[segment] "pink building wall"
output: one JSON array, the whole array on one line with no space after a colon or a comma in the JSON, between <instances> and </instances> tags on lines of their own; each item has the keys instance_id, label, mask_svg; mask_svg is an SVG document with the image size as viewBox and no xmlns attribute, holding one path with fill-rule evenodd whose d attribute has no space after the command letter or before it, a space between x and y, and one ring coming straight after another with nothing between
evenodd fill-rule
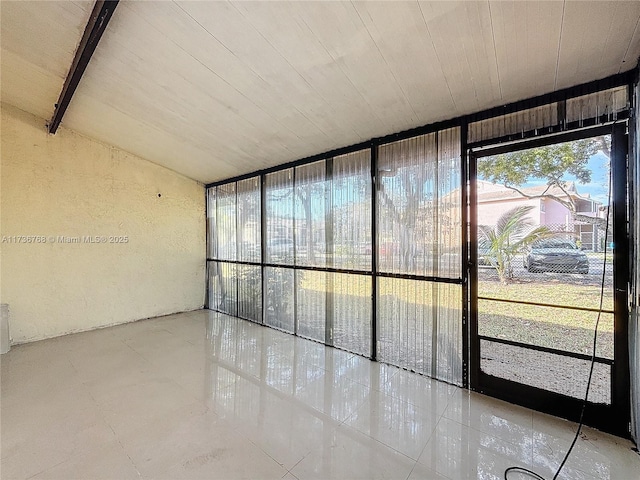
<instances>
[{"instance_id":1,"label":"pink building wall","mask_svg":"<svg viewBox=\"0 0 640 480\"><path fill-rule=\"evenodd\" d=\"M544 201L545 206L544 221L545 222L541 222L541 225L565 225L567 221L572 222L572 217L570 211L566 207L559 203L548 199Z\"/></svg>"},{"instance_id":2,"label":"pink building wall","mask_svg":"<svg viewBox=\"0 0 640 480\"><path fill-rule=\"evenodd\" d=\"M478 203L477 215L479 225L495 225L499 217L506 212L514 208L522 206L534 206L527 216L536 224L542 224L543 218L540 209L540 199L513 198L508 200L498 200Z\"/></svg>"}]
</instances>

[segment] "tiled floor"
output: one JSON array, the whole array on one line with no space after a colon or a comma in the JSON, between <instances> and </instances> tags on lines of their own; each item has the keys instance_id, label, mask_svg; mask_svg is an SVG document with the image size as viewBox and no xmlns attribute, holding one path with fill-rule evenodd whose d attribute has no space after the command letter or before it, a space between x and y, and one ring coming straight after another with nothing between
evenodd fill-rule
<instances>
[{"instance_id":1,"label":"tiled floor","mask_svg":"<svg viewBox=\"0 0 640 480\"><path fill-rule=\"evenodd\" d=\"M401 478L502 478L504 468L514 465L529 467L550 479L571 440L576 425L476 394L270 329L212 312L201 311L170 316L19 346L1 357L1 479L76 479L203 478L212 479ZM630 442L586 428L561 478L594 479L638 479L640 470L640 456L632 451Z\"/></svg>"}]
</instances>

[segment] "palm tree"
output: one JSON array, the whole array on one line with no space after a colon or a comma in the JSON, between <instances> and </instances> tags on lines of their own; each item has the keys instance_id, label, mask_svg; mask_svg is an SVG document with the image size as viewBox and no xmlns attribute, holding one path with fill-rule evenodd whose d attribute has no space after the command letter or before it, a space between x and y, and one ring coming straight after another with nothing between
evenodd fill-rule
<instances>
[{"instance_id":1,"label":"palm tree","mask_svg":"<svg viewBox=\"0 0 640 480\"><path fill-rule=\"evenodd\" d=\"M512 209L502 214L494 226L479 225L480 240L488 248L487 256L497 272L500 280L503 284L507 284L513 277L512 259L519 253L523 251L525 247L541 239L552 236L555 234L545 226L539 226L532 229L534 222L525 216L535 207L529 206L520 206Z\"/></svg>"}]
</instances>

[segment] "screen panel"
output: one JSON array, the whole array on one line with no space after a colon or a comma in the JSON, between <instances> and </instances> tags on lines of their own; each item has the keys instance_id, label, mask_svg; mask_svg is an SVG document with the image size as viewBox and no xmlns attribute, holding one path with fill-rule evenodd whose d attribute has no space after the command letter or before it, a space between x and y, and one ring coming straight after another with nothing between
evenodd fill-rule
<instances>
[{"instance_id":1,"label":"screen panel","mask_svg":"<svg viewBox=\"0 0 640 480\"><path fill-rule=\"evenodd\" d=\"M378 244L379 272L409 274L434 277L461 278L461 191L460 187L461 167L459 128L455 128L380 146L378 164Z\"/></svg>"},{"instance_id":2,"label":"screen panel","mask_svg":"<svg viewBox=\"0 0 640 480\"><path fill-rule=\"evenodd\" d=\"M238 287L238 311L237 315L242 318L258 323L262 323L262 270L261 266L247 265L237 265Z\"/></svg>"},{"instance_id":3,"label":"screen panel","mask_svg":"<svg viewBox=\"0 0 640 480\"><path fill-rule=\"evenodd\" d=\"M332 188L331 201L332 229L332 264L335 268L371 271L372 254L371 207L372 184L371 177L371 162L370 149L332 158Z\"/></svg>"},{"instance_id":4,"label":"screen panel","mask_svg":"<svg viewBox=\"0 0 640 480\"><path fill-rule=\"evenodd\" d=\"M296 318L298 323L298 327L297 331L298 335L324 343L326 335L328 276L328 272L298 270L296 273L296 286L297 290L296 297L297 302L296 309Z\"/></svg>"},{"instance_id":5,"label":"screen panel","mask_svg":"<svg viewBox=\"0 0 640 480\"><path fill-rule=\"evenodd\" d=\"M372 281L371 276L363 275L332 273L330 282L332 283L332 297L331 301L332 313L332 340L334 346L365 356L371 356L371 337L372 305L371 301Z\"/></svg>"},{"instance_id":6,"label":"screen panel","mask_svg":"<svg viewBox=\"0 0 640 480\"><path fill-rule=\"evenodd\" d=\"M216 192L216 213L217 239L218 259L223 260L236 260L237 247L236 226L236 183L230 183L224 185L218 186Z\"/></svg>"},{"instance_id":7,"label":"screen panel","mask_svg":"<svg viewBox=\"0 0 640 480\"><path fill-rule=\"evenodd\" d=\"M275 267L264 267L264 274L263 291L264 305L263 318L265 324L291 333L295 332L294 331L294 270L285 268Z\"/></svg>"},{"instance_id":8,"label":"screen panel","mask_svg":"<svg viewBox=\"0 0 640 480\"><path fill-rule=\"evenodd\" d=\"M322 267L327 266L326 229L326 220L329 213L327 200L330 192L330 184L326 177L326 161L322 160L295 168L295 231L296 265Z\"/></svg>"},{"instance_id":9,"label":"screen panel","mask_svg":"<svg viewBox=\"0 0 640 480\"><path fill-rule=\"evenodd\" d=\"M493 376L546 390L579 399L584 399L590 366L590 361L565 356L552 353L542 352L521 347L502 344L486 340L481 340L481 347L483 354L481 358L481 368L483 372ZM594 403L611 404L611 366L600 363L595 364L588 400Z\"/></svg>"},{"instance_id":10,"label":"screen panel","mask_svg":"<svg viewBox=\"0 0 640 480\"><path fill-rule=\"evenodd\" d=\"M291 168L265 175L266 205L266 231L265 262L273 264L294 265L294 201L293 178L293 169Z\"/></svg>"},{"instance_id":11,"label":"screen panel","mask_svg":"<svg viewBox=\"0 0 640 480\"><path fill-rule=\"evenodd\" d=\"M213 261L208 262L209 278L209 307L213 310L235 316L237 315L237 265L231 263Z\"/></svg>"},{"instance_id":12,"label":"screen panel","mask_svg":"<svg viewBox=\"0 0 640 480\"><path fill-rule=\"evenodd\" d=\"M260 177L254 177L237 182L237 226L238 248L238 261L260 263L261 255L261 202Z\"/></svg>"},{"instance_id":13,"label":"screen panel","mask_svg":"<svg viewBox=\"0 0 640 480\"><path fill-rule=\"evenodd\" d=\"M217 187L212 187L207 189L207 259L215 259L218 257L217 248L217 238L216 215L216 193Z\"/></svg>"},{"instance_id":14,"label":"screen panel","mask_svg":"<svg viewBox=\"0 0 640 480\"><path fill-rule=\"evenodd\" d=\"M380 360L454 384L462 384L462 354L461 337L462 329L461 306L461 289L460 285L413 280L389 278L379 278L378 283L378 328L380 336L378 342L378 356Z\"/></svg>"}]
</instances>

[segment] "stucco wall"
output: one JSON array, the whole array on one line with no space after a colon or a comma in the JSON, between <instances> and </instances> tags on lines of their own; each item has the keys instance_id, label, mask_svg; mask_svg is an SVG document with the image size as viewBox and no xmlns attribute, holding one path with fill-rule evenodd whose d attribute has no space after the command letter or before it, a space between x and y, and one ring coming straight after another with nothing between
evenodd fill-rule
<instances>
[{"instance_id":1,"label":"stucco wall","mask_svg":"<svg viewBox=\"0 0 640 480\"><path fill-rule=\"evenodd\" d=\"M201 308L204 302L205 242L205 210L203 185L128 153L92 140L62 127L55 136L48 135L44 127L45 121L2 103L1 124L1 148L0 301L10 305L12 343L19 343L171 313ZM34 243L22 243L19 235L42 237ZM77 243L64 243L61 237L67 238Z\"/></svg>"},{"instance_id":2,"label":"stucco wall","mask_svg":"<svg viewBox=\"0 0 640 480\"><path fill-rule=\"evenodd\" d=\"M571 222L571 216L569 211L566 207L559 203L555 201L551 200L545 200L545 225L565 225L567 222L567 217L568 215Z\"/></svg>"}]
</instances>

